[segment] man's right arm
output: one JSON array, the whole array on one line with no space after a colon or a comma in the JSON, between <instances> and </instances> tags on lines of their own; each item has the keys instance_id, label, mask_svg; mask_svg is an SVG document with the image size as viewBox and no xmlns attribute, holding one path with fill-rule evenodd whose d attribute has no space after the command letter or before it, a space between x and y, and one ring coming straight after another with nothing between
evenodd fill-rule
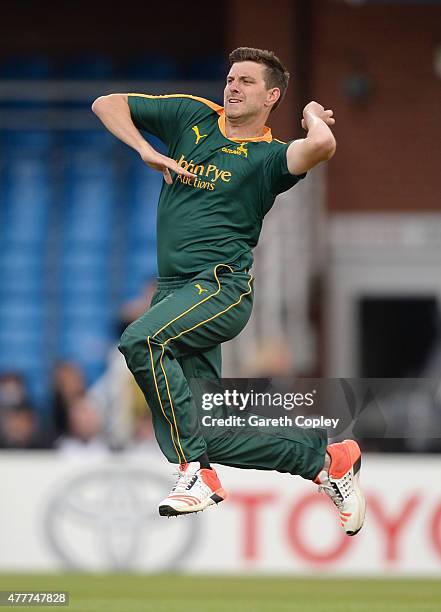
<instances>
[{"instance_id":1,"label":"man's right arm","mask_svg":"<svg viewBox=\"0 0 441 612\"><path fill-rule=\"evenodd\" d=\"M334 125L335 121L332 110L325 110L323 106L313 101L306 105L303 111L302 127L307 130L307 134L306 138L295 140L289 146L287 152L287 164L290 173L294 175L303 174L321 162L329 160L334 154L336 149L336 142L330 127Z\"/></svg>"},{"instance_id":2,"label":"man's right arm","mask_svg":"<svg viewBox=\"0 0 441 612\"><path fill-rule=\"evenodd\" d=\"M176 161L156 151L144 138L133 122L131 115L127 94L111 94L106 96L102 96L96 99L92 105L92 110L102 122L109 131L123 142L138 152L141 158L146 164L154 169L162 172L166 183L171 184L172 180L170 173L171 170L178 174L195 178L194 174L190 173L179 166Z\"/></svg>"}]
</instances>

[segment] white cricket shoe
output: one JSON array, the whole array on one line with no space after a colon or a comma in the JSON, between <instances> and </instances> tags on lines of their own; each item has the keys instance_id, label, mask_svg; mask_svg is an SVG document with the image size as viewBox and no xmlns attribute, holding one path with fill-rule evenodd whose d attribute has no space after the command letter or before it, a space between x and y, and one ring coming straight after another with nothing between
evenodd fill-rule
<instances>
[{"instance_id":1,"label":"white cricket shoe","mask_svg":"<svg viewBox=\"0 0 441 612\"><path fill-rule=\"evenodd\" d=\"M159 504L159 514L162 516L175 516L202 511L210 505L217 504L225 500L227 496L214 469L200 468L198 461L179 465L178 480L168 496Z\"/></svg>"},{"instance_id":2,"label":"white cricket shoe","mask_svg":"<svg viewBox=\"0 0 441 612\"><path fill-rule=\"evenodd\" d=\"M363 526L366 509L366 500L359 484L359 478L361 463L361 452L357 443L353 440L346 440L342 442L329 445L326 450L331 459L329 471L323 470L319 473L314 482L319 485L319 490L323 490L330 498L338 509L341 524L347 535L352 536L357 534Z\"/></svg>"}]
</instances>

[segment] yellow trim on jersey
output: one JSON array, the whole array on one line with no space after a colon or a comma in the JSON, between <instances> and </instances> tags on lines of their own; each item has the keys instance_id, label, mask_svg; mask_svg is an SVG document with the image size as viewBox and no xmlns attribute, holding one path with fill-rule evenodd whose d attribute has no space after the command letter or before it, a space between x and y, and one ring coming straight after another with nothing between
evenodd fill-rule
<instances>
[{"instance_id":1,"label":"yellow trim on jersey","mask_svg":"<svg viewBox=\"0 0 441 612\"><path fill-rule=\"evenodd\" d=\"M219 114L218 125L221 132L224 137L234 142L271 142L273 139L272 135L271 130L268 126L264 126L264 133L261 137L247 138L231 138L226 135L226 125L225 127L226 120L223 107Z\"/></svg>"},{"instance_id":2,"label":"yellow trim on jersey","mask_svg":"<svg viewBox=\"0 0 441 612\"><path fill-rule=\"evenodd\" d=\"M220 131L225 138L234 142L271 142L273 139L271 130L268 126L264 126L264 133L262 136L250 138L229 138L226 134L225 119L224 108L221 106L207 99L189 94L175 94L153 95L137 93L129 93L126 95L133 97L142 97L152 99L183 98L192 99L200 102L206 105L219 114L218 125Z\"/></svg>"},{"instance_id":3,"label":"yellow trim on jersey","mask_svg":"<svg viewBox=\"0 0 441 612\"><path fill-rule=\"evenodd\" d=\"M274 138L274 140L282 144L287 144L287 142L282 141L276 138Z\"/></svg>"},{"instance_id":4,"label":"yellow trim on jersey","mask_svg":"<svg viewBox=\"0 0 441 612\"><path fill-rule=\"evenodd\" d=\"M172 94L156 95L152 95L136 93L128 93L127 96L137 97L141 97L153 99L181 98L193 99L200 102L205 104L210 107L213 111L220 112L223 108L223 107L207 99L201 97L195 96L188 94Z\"/></svg>"}]
</instances>

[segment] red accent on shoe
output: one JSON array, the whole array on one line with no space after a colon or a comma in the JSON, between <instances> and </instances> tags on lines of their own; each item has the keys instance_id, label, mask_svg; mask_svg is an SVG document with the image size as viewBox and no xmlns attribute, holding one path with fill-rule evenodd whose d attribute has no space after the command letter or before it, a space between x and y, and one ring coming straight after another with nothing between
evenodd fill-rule
<instances>
[{"instance_id":1,"label":"red accent on shoe","mask_svg":"<svg viewBox=\"0 0 441 612\"><path fill-rule=\"evenodd\" d=\"M346 440L340 443L335 443L328 446L327 451L330 456L331 460L329 471L330 476L335 479L340 479L348 472L361 455L360 449L357 443L353 440Z\"/></svg>"},{"instance_id":2,"label":"red accent on shoe","mask_svg":"<svg viewBox=\"0 0 441 612\"><path fill-rule=\"evenodd\" d=\"M196 505L200 503L202 501L199 499L191 496L187 496L183 495L181 496L177 495L173 495L175 496L169 496L168 499L179 501L181 501L185 503L189 506Z\"/></svg>"},{"instance_id":3,"label":"red accent on shoe","mask_svg":"<svg viewBox=\"0 0 441 612\"><path fill-rule=\"evenodd\" d=\"M211 469L203 468L199 472L201 478L206 485L209 486L212 491L215 492L222 487L222 486L215 470L212 467Z\"/></svg>"},{"instance_id":4,"label":"red accent on shoe","mask_svg":"<svg viewBox=\"0 0 441 612\"><path fill-rule=\"evenodd\" d=\"M185 472L187 469L189 465L189 463L183 463L181 464L180 464L178 469L180 473L181 472Z\"/></svg>"},{"instance_id":5,"label":"red accent on shoe","mask_svg":"<svg viewBox=\"0 0 441 612\"><path fill-rule=\"evenodd\" d=\"M181 495L177 494L175 495L169 495L167 499L184 499L193 500L197 502L198 504L200 501L200 499L194 496L182 494Z\"/></svg>"}]
</instances>

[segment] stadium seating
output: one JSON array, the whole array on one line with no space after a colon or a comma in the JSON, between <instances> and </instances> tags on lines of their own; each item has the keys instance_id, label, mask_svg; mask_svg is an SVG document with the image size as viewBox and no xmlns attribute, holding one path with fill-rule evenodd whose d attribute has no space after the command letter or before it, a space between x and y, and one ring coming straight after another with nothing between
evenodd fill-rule
<instances>
[{"instance_id":1,"label":"stadium seating","mask_svg":"<svg viewBox=\"0 0 441 612\"><path fill-rule=\"evenodd\" d=\"M117 341L118 313L124 300L138 295L146 283L156 275L155 234L155 213L162 177L138 162L139 158L102 130L72 131L65 132L43 131L33 132L9 131L3 135L0 159L2 186L0 199L0 372L15 370L25 375L33 400L40 409L42 417L46 414L51 369L57 359L70 359L82 364L89 384L103 372L110 348Z\"/></svg>"},{"instance_id":2,"label":"stadium seating","mask_svg":"<svg viewBox=\"0 0 441 612\"><path fill-rule=\"evenodd\" d=\"M41 121L34 130L18 129L20 122L0 134L0 372L15 370L25 375L34 401L43 412L47 402L51 370L56 359L72 359L80 363L90 384L103 371L109 349L117 340L119 310L125 301L137 297L156 275L156 208L163 177L141 163L138 156L128 148L122 146L90 116L90 129L80 129L67 121L59 123L63 129L46 129ZM81 82L94 80L119 79L156 81L217 78L223 69L217 58L182 62L165 56L128 58L117 61L101 56L61 58L19 56L0 60L0 79L10 82L62 79ZM59 100L54 104L38 89L35 99L8 98L0 101L0 107L6 111L43 113L54 107L60 112L89 113L91 100ZM152 138L152 144L163 152L165 147L157 140Z\"/></svg>"}]
</instances>

